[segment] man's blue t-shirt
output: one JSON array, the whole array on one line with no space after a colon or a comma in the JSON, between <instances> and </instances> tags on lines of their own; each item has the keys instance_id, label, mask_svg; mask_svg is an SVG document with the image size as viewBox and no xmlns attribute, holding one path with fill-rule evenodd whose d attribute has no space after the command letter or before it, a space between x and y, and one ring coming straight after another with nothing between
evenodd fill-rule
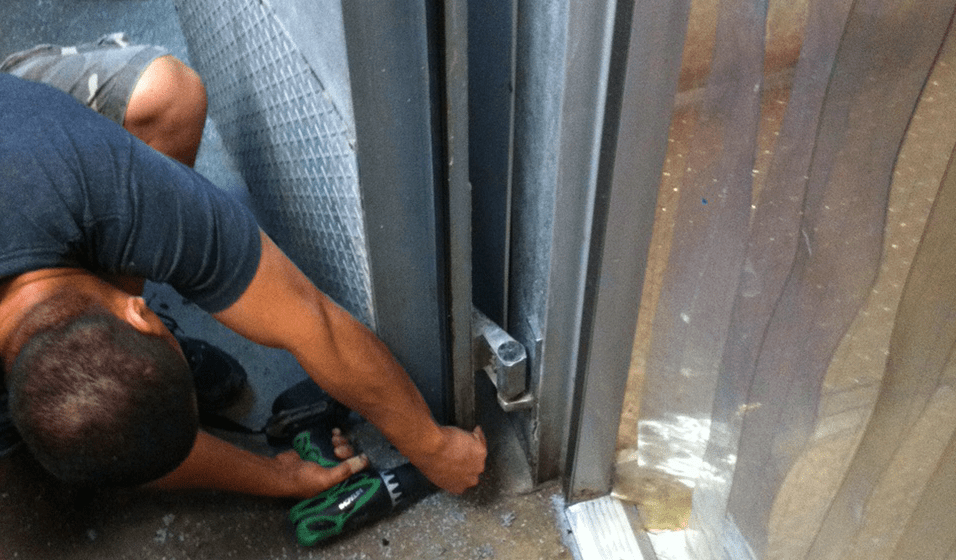
<instances>
[{"instance_id":1,"label":"man's blue t-shirt","mask_svg":"<svg viewBox=\"0 0 956 560\"><path fill-rule=\"evenodd\" d=\"M54 88L0 74L0 279L43 268L76 267L98 272L140 277L169 285L207 311L216 313L234 303L252 280L258 266L261 250L257 224L250 211L196 172L146 146L121 127Z\"/></svg>"}]
</instances>

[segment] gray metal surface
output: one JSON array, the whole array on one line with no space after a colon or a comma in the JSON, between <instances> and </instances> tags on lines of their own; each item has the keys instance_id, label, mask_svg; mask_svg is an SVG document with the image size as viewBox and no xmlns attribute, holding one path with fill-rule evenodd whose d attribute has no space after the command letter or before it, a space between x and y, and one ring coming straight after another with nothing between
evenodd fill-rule
<instances>
[{"instance_id":1,"label":"gray metal surface","mask_svg":"<svg viewBox=\"0 0 956 560\"><path fill-rule=\"evenodd\" d=\"M538 481L559 477L566 463L576 377L581 360L582 324L590 310L585 308L589 255L596 219L595 208L601 169L613 45L616 28L617 3L529 2L518 6L517 42L512 220L511 225L511 267L508 290L508 332L529 350L530 390L537 400L533 410L512 415L526 436L532 469Z\"/></svg>"},{"instance_id":2,"label":"gray metal surface","mask_svg":"<svg viewBox=\"0 0 956 560\"><path fill-rule=\"evenodd\" d=\"M322 83L268 3L239 0L204 1L198 0L178 0L176 4L193 64L203 77L210 95L209 112L239 166L254 202L261 225L275 241L319 287L369 326L375 326L365 220L358 180L354 148L346 115L331 102Z\"/></svg>"},{"instance_id":3,"label":"gray metal surface","mask_svg":"<svg viewBox=\"0 0 956 560\"><path fill-rule=\"evenodd\" d=\"M609 102L599 178L585 307L581 365L574 403L576 409L570 442L570 462L565 474L566 495L572 500L606 493L611 486L619 422L631 356L641 290L654 221L657 195L666 151L674 96L677 88L683 41L690 9L690 1L657 0L649 2L619 2L609 88Z\"/></svg>"},{"instance_id":4,"label":"gray metal surface","mask_svg":"<svg viewBox=\"0 0 956 560\"><path fill-rule=\"evenodd\" d=\"M566 433L573 361L558 362L553 359L547 337L559 342L554 345L555 351L574 348L576 337L552 327L548 319L550 289L549 278L554 261L552 254L554 235L564 224L557 223L555 216L558 207L559 161L563 92L568 80L565 67L569 8L566 3L521 2L517 10L525 16L518 21L515 90L515 116L512 220L511 225L511 262L521 264L510 269L507 331L527 348L529 355L529 388L538 398L538 404L532 411L515 413L514 417L526 441L533 475L537 481L552 478L560 474ZM564 302L573 306L574 292L561 294ZM576 271L569 269L567 274L574 276Z\"/></svg>"},{"instance_id":5,"label":"gray metal surface","mask_svg":"<svg viewBox=\"0 0 956 560\"><path fill-rule=\"evenodd\" d=\"M432 48L444 23L437 21L437 7L428 3L313 3L302 1L275 3L246 0L177 0L192 59L210 89L210 112L245 178L264 228L319 287L378 333L410 373L438 419L451 420L454 413L453 355L470 359L470 292L462 295L468 306L461 325L445 309L454 301L446 272L452 252L446 229L449 222L462 223L460 216L449 217L452 193L443 182L453 168L442 164L447 147L443 135L445 93L440 90L442 58ZM467 151L467 133L459 132L460 143ZM459 408L473 412L473 399ZM467 167L467 152L458 160ZM456 264L470 277L466 264ZM467 350L453 353L462 343Z\"/></svg>"},{"instance_id":6,"label":"gray metal surface","mask_svg":"<svg viewBox=\"0 0 956 560\"><path fill-rule=\"evenodd\" d=\"M342 119L342 125L348 128L351 141L355 139L354 116L352 108L352 94L350 84L348 59L342 17L341 0L272 0L264 3L274 11L277 18L320 82L324 91Z\"/></svg>"},{"instance_id":7,"label":"gray metal surface","mask_svg":"<svg viewBox=\"0 0 956 560\"><path fill-rule=\"evenodd\" d=\"M506 411L515 410L510 405L525 395L527 388L527 353L524 347L498 325L494 323L476 308L473 314L472 324L473 330L473 353L476 369L485 371L496 388L499 399ZM527 404L521 408L530 407L533 402L533 396L528 396L532 398L522 400Z\"/></svg>"},{"instance_id":8,"label":"gray metal surface","mask_svg":"<svg viewBox=\"0 0 956 560\"><path fill-rule=\"evenodd\" d=\"M469 109L469 58L468 3L450 0L443 2L441 11L443 15L441 38L443 53L441 69L444 91L443 107L444 113L444 167L443 204L444 210L443 228L447 237L447 245L449 337L452 376L453 416L457 425L469 429L475 425L475 370L472 340L473 336L472 229L472 192L469 179L470 146Z\"/></svg>"},{"instance_id":9,"label":"gray metal surface","mask_svg":"<svg viewBox=\"0 0 956 560\"><path fill-rule=\"evenodd\" d=\"M450 290L446 266L450 252L444 228L447 215L445 141L442 133L443 91L439 78L440 58L433 45L442 26L434 3L390 0L386 1L342 3L357 133L356 151L367 230L373 297L377 315L377 333L392 349L415 380L437 418L451 423L455 414L453 400L452 327L448 309Z\"/></svg>"},{"instance_id":10,"label":"gray metal surface","mask_svg":"<svg viewBox=\"0 0 956 560\"><path fill-rule=\"evenodd\" d=\"M651 549L644 552L623 504L610 496L603 497L569 506L566 513L569 524L574 534L579 560L658 560Z\"/></svg>"},{"instance_id":11,"label":"gray metal surface","mask_svg":"<svg viewBox=\"0 0 956 560\"><path fill-rule=\"evenodd\" d=\"M473 187L473 285L475 305L498 325L507 325L512 193L511 189L514 127L517 0L468 0L469 66L469 170L469 174Z\"/></svg>"}]
</instances>

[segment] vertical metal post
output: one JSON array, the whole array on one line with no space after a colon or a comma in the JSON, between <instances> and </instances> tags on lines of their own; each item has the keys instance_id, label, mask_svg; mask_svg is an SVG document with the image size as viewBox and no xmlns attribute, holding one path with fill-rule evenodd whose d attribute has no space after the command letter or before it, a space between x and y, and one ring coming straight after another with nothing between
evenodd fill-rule
<instances>
[{"instance_id":1,"label":"vertical metal post","mask_svg":"<svg viewBox=\"0 0 956 560\"><path fill-rule=\"evenodd\" d=\"M572 502L605 493L610 489L616 442L654 216L658 189L667 146L667 140L690 1L652 0L636 5L632 0L618 2L611 57L607 102L598 177L598 190L588 266L578 374L574 400L575 408L565 480L565 493Z\"/></svg>"},{"instance_id":2,"label":"vertical metal post","mask_svg":"<svg viewBox=\"0 0 956 560\"><path fill-rule=\"evenodd\" d=\"M454 417L457 425L469 429L475 425L475 387L472 348L472 202L469 178L468 73L468 16L467 1L445 0L442 6L444 89L444 128L445 150L443 166L445 173L445 203L447 211L449 290L449 341L452 364Z\"/></svg>"},{"instance_id":3,"label":"vertical metal post","mask_svg":"<svg viewBox=\"0 0 956 560\"><path fill-rule=\"evenodd\" d=\"M451 357L448 349L449 333L447 254L449 248L443 228L448 218L442 127L442 79L436 66L435 33L441 26L434 1L378 0L371 2L343 2L342 6L356 125L356 151L368 240L377 332L410 373L439 422L453 422Z\"/></svg>"},{"instance_id":4,"label":"vertical metal post","mask_svg":"<svg viewBox=\"0 0 956 560\"><path fill-rule=\"evenodd\" d=\"M612 54L618 2L609 0L601 2L526 2L519 5L517 31L512 229L508 330L529 352L530 391L535 397L534 409L513 415L526 441L534 479L542 481L559 477L566 468L582 339L582 322L586 309L585 292L589 274L588 254L594 229L595 209L598 201Z\"/></svg>"}]
</instances>

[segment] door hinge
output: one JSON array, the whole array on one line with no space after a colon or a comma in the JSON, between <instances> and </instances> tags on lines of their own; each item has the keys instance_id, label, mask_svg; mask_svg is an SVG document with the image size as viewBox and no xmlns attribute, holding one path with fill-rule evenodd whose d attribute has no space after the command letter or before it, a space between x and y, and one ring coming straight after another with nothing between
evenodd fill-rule
<instances>
[{"instance_id":1,"label":"door hinge","mask_svg":"<svg viewBox=\"0 0 956 560\"><path fill-rule=\"evenodd\" d=\"M494 322L477 309L473 309L472 332L472 349L475 368L485 371L497 390L497 400L502 409L507 412L531 408L535 401L534 396L527 392L527 353L525 347Z\"/></svg>"}]
</instances>

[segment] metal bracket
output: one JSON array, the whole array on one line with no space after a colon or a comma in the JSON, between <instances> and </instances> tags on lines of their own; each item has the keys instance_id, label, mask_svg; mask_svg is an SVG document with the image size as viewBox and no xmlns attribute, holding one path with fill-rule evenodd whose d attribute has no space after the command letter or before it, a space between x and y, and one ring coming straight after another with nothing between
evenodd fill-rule
<instances>
[{"instance_id":1,"label":"metal bracket","mask_svg":"<svg viewBox=\"0 0 956 560\"><path fill-rule=\"evenodd\" d=\"M513 338L505 331L477 309L473 309L472 330L473 334L472 347L475 367L486 372L497 390L498 403L505 412L531 408L535 401L534 396L527 393L527 352L523 345Z\"/></svg>"}]
</instances>

